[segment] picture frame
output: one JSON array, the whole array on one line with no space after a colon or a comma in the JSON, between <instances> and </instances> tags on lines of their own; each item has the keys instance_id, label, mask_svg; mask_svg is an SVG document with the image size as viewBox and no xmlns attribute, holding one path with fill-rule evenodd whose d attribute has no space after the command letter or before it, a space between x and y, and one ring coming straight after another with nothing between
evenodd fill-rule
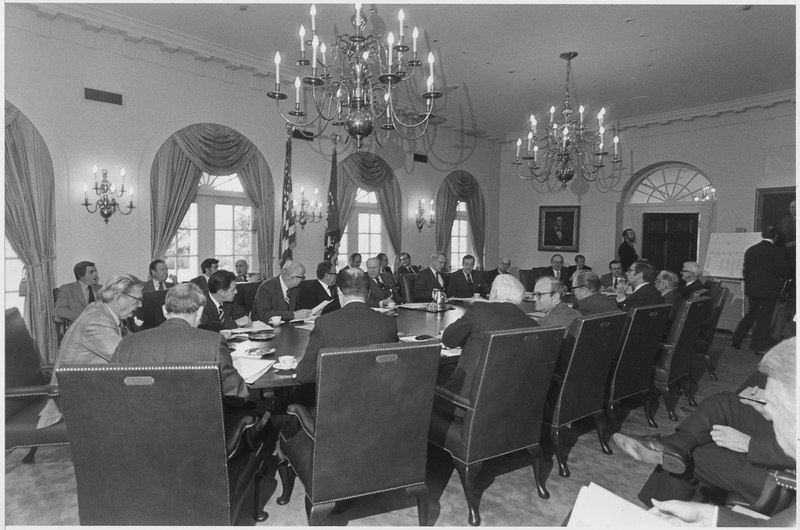
<instances>
[{"instance_id":1,"label":"picture frame","mask_svg":"<svg viewBox=\"0 0 800 530\"><path fill-rule=\"evenodd\" d=\"M786 187L764 188L756 188L756 197L754 227L754 232L761 232L764 227L770 225L777 226L782 218L789 215L789 206L790 202L794 201L796 196L796 186L788 186Z\"/></svg>"},{"instance_id":2,"label":"picture frame","mask_svg":"<svg viewBox=\"0 0 800 530\"><path fill-rule=\"evenodd\" d=\"M580 214L580 206L539 206L538 251L554 251L579 252ZM560 226L561 230L556 230Z\"/></svg>"}]
</instances>

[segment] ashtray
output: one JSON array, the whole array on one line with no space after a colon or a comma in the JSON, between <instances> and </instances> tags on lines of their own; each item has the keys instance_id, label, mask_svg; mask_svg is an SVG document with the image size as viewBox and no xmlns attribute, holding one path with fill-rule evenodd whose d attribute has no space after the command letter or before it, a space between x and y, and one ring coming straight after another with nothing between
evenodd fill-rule
<instances>
[{"instance_id":1,"label":"ashtray","mask_svg":"<svg viewBox=\"0 0 800 530\"><path fill-rule=\"evenodd\" d=\"M275 337L275 333L270 331L261 331L257 332L253 332L249 334L249 339L253 341L267 341L272 339Z\"/></svg>"},{"instance_id":2,"label":"ashtray","mask_svg":"<svg viewBox=\"0 0 800 530\"><path fill-rule=\"evenodd\" d=\"M247 350L247 356L261 357L265 357L273 354L276 352L275 348L255 348Z\"/></svg>"}]
</instances>

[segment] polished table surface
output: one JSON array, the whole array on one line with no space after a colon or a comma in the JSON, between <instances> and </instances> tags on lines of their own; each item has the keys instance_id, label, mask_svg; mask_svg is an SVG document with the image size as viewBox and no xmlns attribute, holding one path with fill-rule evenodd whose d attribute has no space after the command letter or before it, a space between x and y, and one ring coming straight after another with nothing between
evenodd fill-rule
<instances>
[{"instance_id":1,"label":"polished table surface","mask_svg":"<svg viewBox=\"0 0 800 530\"><path fill-rule=\"evenodd\" d=\"M429 335L433 337L439 336L446 327L464 314L465 306L453 304L453 309L437 313L431 313L424 311L399 308L386 314L394 316L398 319L398 333L400 337L407 336ZM286 355L294 356L298 362L302 359L309 340L310 331L298 328L295 324L285 323L280 326L275 327L275 337L269 341L265 342L265 347L275 347L276 353L266 358L271 359ZM254 389L293 386L299 384L293 371L279 371L273 367L249 386ZM231 346L235 348L237 343L232 342Z\"/></svg>"}]
</instances>

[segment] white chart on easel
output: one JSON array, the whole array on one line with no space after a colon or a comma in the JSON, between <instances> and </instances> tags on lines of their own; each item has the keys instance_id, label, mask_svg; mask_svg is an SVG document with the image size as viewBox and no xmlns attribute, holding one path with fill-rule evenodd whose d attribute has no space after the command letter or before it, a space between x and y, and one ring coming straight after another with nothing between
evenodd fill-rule
<instances>
[{"instance_id":1,"label":"white chart on easel","mask_svg":"<svg viewBox=\"0 0 800 530\"><path fill-rule=\"evenodd\" d=\"M749 232L745 233L711 233L704 265L703 275L727 278L742 278L742 271L744 252L750 247L761 241L761 234L756 232Z\"/></svg>"}]
</instances>

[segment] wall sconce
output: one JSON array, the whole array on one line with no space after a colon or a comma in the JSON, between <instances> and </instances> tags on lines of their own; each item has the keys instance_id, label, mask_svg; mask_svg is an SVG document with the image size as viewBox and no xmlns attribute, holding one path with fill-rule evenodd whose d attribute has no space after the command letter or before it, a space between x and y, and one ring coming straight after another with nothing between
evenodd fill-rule
<instances>
[{"instance_id":1,"label":"wall sconce","mask_svg":"<svg viewBox=\"0 0 800 530\"><path fill-rule=\"evenodd\" d=\"M108 179L106 168L102 170L102 179L100 183L97 182L97 175L98 167L94 164L93 171L95 180L94 189L96 193L99 197L92 210L88 197L88 187L85 183L83 187L84 195L84 200L82 204L90 214L99 212L107 225L110 217L116 212L127 216L135 207L133 201L133 188L126 190L125 185L125 172L124 168L120 170L120 176L122 179L122 184L118 192L115 186ZM124 211L123 206L117 202L117 197L122 198L125 194L128 190L130 196L129 199L128 210Z\"/></svg>"},{"instance_id":2,"label":"wall sconce","mask_svg":"<svg viewBox=\"0 0 800 530\"><path fill-rule=\"evenodd\" d=\"M294 222L300 225L302 230L308 222L313 223L317 223L321 221L323 217L321 203L318 199L318 188L315 188L315 198L312 202L304 198L304 187L301 186L300 191L301 193L300 208L293 211L293 218Z\"/></svg>"},{"instance_id":3,"label":"wall sconce","mask_svg":"<svg viewBox=\"0 0 800 530\"><path fill-rule=\"evenodd\" d=\"M700 196L694 196L693 200L696 202L707 201L712 201L716 200L716 191L714 187L707 185L700 190Z\"/></svg>"},{"instance_id":4,"label":"wall sconce","mask_svg":"<svg viewBox=\"0 0 800 530\"><path fill-rule=\"evenodd\" d=\"M430 211L427 220L425 216L426 212L423 200L420 200L419 203L415 222L420 233L425 226L432 227L435 223L435 211L433 210L434 202L432 199L430 202Z\"/></svg>"}]
</instances>

